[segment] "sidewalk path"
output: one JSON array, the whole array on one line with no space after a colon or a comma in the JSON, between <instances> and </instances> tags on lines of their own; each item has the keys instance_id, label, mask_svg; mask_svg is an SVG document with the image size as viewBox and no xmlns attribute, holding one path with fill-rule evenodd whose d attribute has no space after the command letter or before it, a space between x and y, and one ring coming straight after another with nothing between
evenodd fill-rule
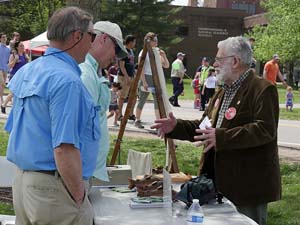
<instances>
[{"instance_id":1,"label":"sidewalk path","mask_svg":"<svg viewBox=\"0 0 300 225\"><path fill-rule=\"evenodd\" d=\"M300 121L290 120L279 120L278 137L278 146L291 149L296 149L300 150ZM125 132L131 132L145 134L152 134L157 132L149 128L153 123L155 119L153 104L153 102L149 101L145 104L143 111L141 119L145 128L143 129L136 128L133 121L128 121L126 127ZM176 118L185 119L192 119L201 118L203 112L197 109L193 109L193 101L189 100L181 100L180 103L181 107L171 107L173 113ZM119 128L113 126L113 118L109 118L108 123L109 129L113 132L117 133ZM7 106L7 114L2 114L0 111L0 121L5 121L11 108ZM300 104L295 104L295 108L300 108ZM285 105L281 103L280 107L285 107ZM127 105L125 102L124 111Z\"/></svg>"}]
</instances>

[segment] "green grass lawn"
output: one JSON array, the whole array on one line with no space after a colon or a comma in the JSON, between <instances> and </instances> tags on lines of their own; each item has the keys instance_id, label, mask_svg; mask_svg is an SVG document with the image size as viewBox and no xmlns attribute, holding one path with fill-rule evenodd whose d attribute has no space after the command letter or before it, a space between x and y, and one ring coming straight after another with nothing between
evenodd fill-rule
<instances>
[{"instance_id":1,"label":"green grass lawn","mask_svg":"<svg viewBox=\"0 0 300 225\"><path fill-rule=\"evenodd\" d=\"M4 93L6 96L9 92L8 88L6 87L5 86Z\"/></svg>"},{"instance_id":2,"label":"green grass lawn","mask_svg":"<svg viewBox=\"0 0 300 225\"><path fill-rule=\"evenodd\" d=\"M300 225L300 184L300 164L293 164L281 163L281 170L283 194L281 201L270 204L268 210L268 225ZM164 166L165 158L165 148L163 140L156 138L140 138L124 137L121 147L121 164L125 164L127 156L128 149L132 149L144 152L152 151L153 166ZM178 148L177 146L176 154L180 170L180 171L192 174L196 174L198 168L199 158L201 154L201 149L194 147L191 143L183 142L177 142ZM0 122L0 154L5 155L7 143L8 135L2 130L3 124ZM0 203L0 214L14 214L12 205ZM110 161L116 137L115 135L111 137L111 148L109 156L109 161Z\"/></svg>"}]
</instances>

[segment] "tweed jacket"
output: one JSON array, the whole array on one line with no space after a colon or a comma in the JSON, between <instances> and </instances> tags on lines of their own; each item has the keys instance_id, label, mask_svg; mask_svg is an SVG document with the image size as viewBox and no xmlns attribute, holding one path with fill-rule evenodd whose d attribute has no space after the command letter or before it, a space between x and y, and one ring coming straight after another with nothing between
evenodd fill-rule
<instances>
[{"instance_id":1,"label":"tweed jacket","mask_svg":"<svg viewBox=\"0 0 300 225\"><path fill-rule=\"evenodd\" d=\"M226 197L238 206L247 206L260 204L275 201L281 199L281 182L277 142L277 132L279 112L279 106L277 88L269 82L251 73L244 81L230 104L229 109L235 109L236 112L233 117L224 117L220 128L216 128L216 147L202 154L199 173L207 173L215 182L216 188ZM219 110L223 101L224 91L222 88L214 96L210 104L200 120L186 121L178 119L177 124L173 131L166 136L176 139L195 141L193 137L202 119L207 115L212 121L212 127L216 126Z\"/></svg>"}]
</instances>

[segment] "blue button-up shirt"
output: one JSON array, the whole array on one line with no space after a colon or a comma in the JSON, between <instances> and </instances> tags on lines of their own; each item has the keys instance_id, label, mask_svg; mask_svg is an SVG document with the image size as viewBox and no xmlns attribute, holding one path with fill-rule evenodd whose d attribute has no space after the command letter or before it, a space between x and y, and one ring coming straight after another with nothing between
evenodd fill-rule
<instances>
[{"instance_id":1,"label":"blue button-up shirt","mask_svg":"<svg viewBox=\"0 0 300 225\"><path fill-rule=\"evenodd\" d=\"M5 45L1 43L0 44L0 71L8 72L8 63L10 55L10 49Z\"/></svg>"},{"instance_id":2,"label":"blue button-up shirt","mask_svg":"<svg viewBox=\"0 0 300 225\"><path fill-rule=\"evenodd\" d=\"M83 84L80 78L80 70L76 62L69 54L65 53L51 54L59 50L54 48L48 48L44 56L22 67L17 73L16 79L12 79L9 85L9 89L14 93L14 104L5 127L10 134L8 145L7 156L8 160L16 164L20 169L27 170L55 170L56 167L53 150L63 143L72 144L81 152L83 178L88 179L92 174L96 165L96 157L98 153L100 133L99 118L98 112L89 93Z\"/></svg>"},{"instance_id":3,"label":"blue button-up shirt","mask_svg":"<svg viewBox=\"0 0 300 225\"><path fill-rule=\"evenodd\" d=\"M91 54L87 54L85 62L79 65L82 72L81 78L94 100L94 103L99 106L100 125L101 129L100 147L99 152L97 158L97 162L95 171L93 175L99 179L105 181L109 181L106 167L106 163L107 157L109 150L109 134L108 130L106 113L109 107L111 96L110 98L109 81L103 76L99 76L98 73L99 69L101 71L97 62Z\"/></svg>"}]
</instances>

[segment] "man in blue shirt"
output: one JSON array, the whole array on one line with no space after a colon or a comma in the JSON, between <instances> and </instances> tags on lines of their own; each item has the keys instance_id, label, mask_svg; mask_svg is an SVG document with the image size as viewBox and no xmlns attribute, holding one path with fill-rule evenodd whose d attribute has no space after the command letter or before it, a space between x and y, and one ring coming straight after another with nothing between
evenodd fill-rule
<instances>
[{"instance_id":1,"label":"man in blue shirt","mask_svg":"<svg viewBox=\"0 0 300 225\"><path fill-rule=\"evenodd\" d=\"M93 175L97 178L104 181L109 181L106 166L106 161L109 150L109 134L107 124L107 118L106 113L109 107L111 96L110 98L109 80L101 74L102 69L107 68L115 58L115 57L122 58L128 54L123 44L123 39L121 29L117 24L106 21L100 21L94 24L94 31L97 35L88 54L87 55L84 63L80 64L80 68L82 72L81 78L84 84L93 98L95 103L99 108L100 125L101 129L100 147L97 159L96 169Z\"/></svg>"},{"instance_id":2,"label":"man in blue shirt","mask_svg":"<svg viewBox=\"0 0 300 225\"><path fill-rule=\"evenodd\" d=\"M78 224L93 225L93 210L85 192L85 183L92 175L96 165L96 158L99 146L100 131L98 109L94 104L90 95L80 79L80 70L78 64L84 61L86 55L90 48L95 36L93 29L92 16L88 13L76 7L66 7L56 11L48 22L47 35L50 42L50 46L42 57L22 67L17 73L17 79L13 79L9 84L9 88L14 95L14 104L5 128L10 134L7 152L7 158L19 168L13 184L13 197L17 225L30 224L60 224L69 225Z\"/></svg>"},{"instance_id":3,"label":"man in blue shirt","mask_svg":"<svg viewBox=\"0 0 300 225\"><path fill-rule=\"evenodd\" d=\"M3 94L6 83L7 74L8 70L8 63L10 54L10 50L6 45L7 40L7 36L3 33L0 33L0 72L0 105L4 104L3 103ZM1 109L3 112L2 108Z\"/></svg>"}]
</instances>

